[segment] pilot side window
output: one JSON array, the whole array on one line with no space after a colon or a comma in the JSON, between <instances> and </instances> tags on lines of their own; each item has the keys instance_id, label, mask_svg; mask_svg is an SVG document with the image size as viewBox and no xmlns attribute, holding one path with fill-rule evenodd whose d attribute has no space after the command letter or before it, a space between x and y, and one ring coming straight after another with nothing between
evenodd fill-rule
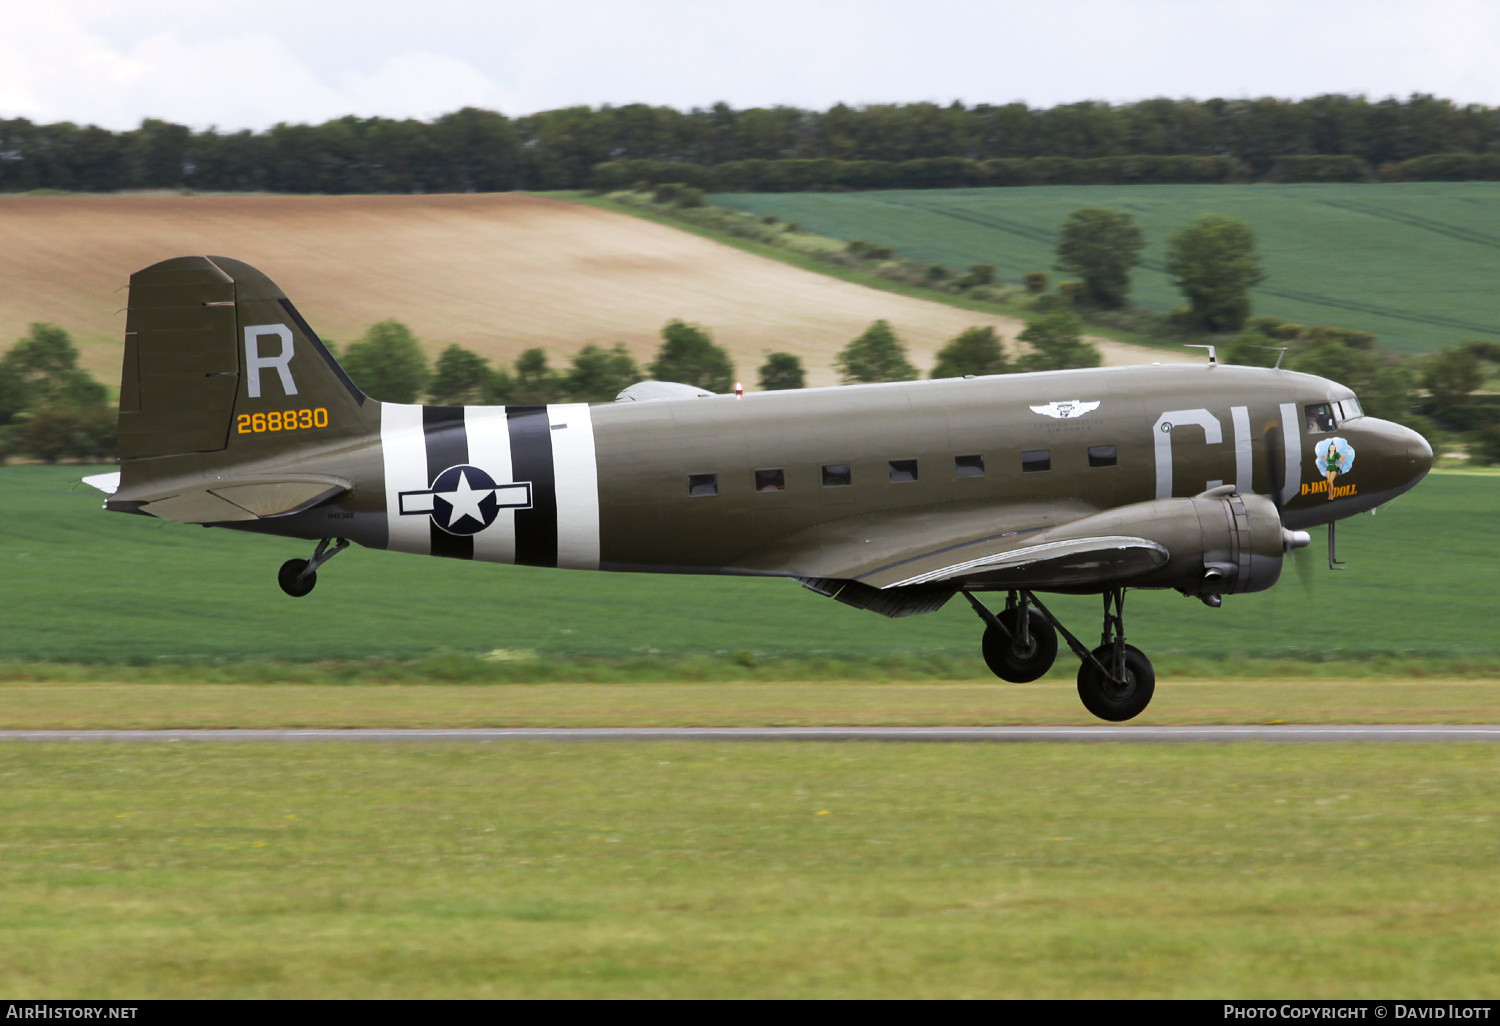
<instances>
[{"instance_id":1,"label":"pilot side window","mask_svg":"<svg viewBox=\"0 0 1500 1026\"><path fill-rule=\"evenodd\" d=\"M910 482L918 481L918 461L914 459L908 460L895 460L889 461L889 479L891 483Z\"/></svg>"},{"instance_id":2,"label":"pilot side window","mask_svg":"<svg viewBox=\"0 0 1500 1026\"><path fill-rule=\"evenodd\" d=\"M1340 421L1348 420L1364 415L1357 399L1351 397L1335 404L1336 411Z\"/></svg>"},{"instance_id":3,"label":"pilot side window","mask_svg":"<svg viewBox=\"0 0 1500 1026\"><path fill-rule=\"evenodd\" d=\"M755 470L755 487L757 492L779 491L785 489L784 469L779 469Z\"/></svg>"},{"instance_id":4,"label":"pilot side window","mask_svg":"<svg viewBox=\"0 0 1500 1026\"><path fill-rule=\"evenodd\" d=\"M711 496L718 495L716 474L689 475L689 497Z\"/></svg>"},{"instance_id":5,"label":"pilot side window","mask_svg":"<svg viewBox=\"0 0 1500 1026\"><path fill-rule=\"evenodd\" d=\"M955 456L955 463L956 476L962 478L983 477L985 473L983 455L970 455L968 456Z\"/></svg>"},{"instance_id":6,"label":"pilot side window","mask_svg":"<svg viewBox=\"0 0 1500 1026\"><path fill-rule=\"evenodd\" d=\"M1051 471L1051 461L1050 450L1040 450L1022 451L1022 472L1034 472Z\"/></svg>"},{"instance_id":7,"label":"pilot side window","mask_svg":"<svg viewBox=\"0 0 1500 1026\"><path fill-rule=\"evenodd\" d=\"M1307 405L1305 409L1307 433L1318 433L1332 431L1336 426L1331 406L1325 403Z\"/></svg>"},{"instance_id":8,"label":"pilot side window","mask_svg":"<svg viewBox=\"0 0 1500 1026\"><path fill-rule=\"evenodd\" d=\"M852 484L851 465L847 464L822 465L822 486L830 487L848 486Z\"/></svg>"}]
</instances>

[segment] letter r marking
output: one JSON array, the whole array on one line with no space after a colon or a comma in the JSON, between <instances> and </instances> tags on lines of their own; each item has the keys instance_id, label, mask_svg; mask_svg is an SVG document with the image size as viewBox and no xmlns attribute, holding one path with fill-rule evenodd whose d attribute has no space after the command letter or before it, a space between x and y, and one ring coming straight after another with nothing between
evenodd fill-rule
<instances>
[{"instance_id":1,"label":"letter r marking","mask_svg":"<svg viewBox=\"0 0 1500 1026\"><path fill-rule=\"evenodd\" d=\"M297 395L298 391L288 365L294 354L293 334L285 324L249 326L244 328L244 341L248 396L254 398L261 398L261 369L272 368L276 370L285 395L290 396ZM279 355L272 357L262 357L259 352L259 338L265 335L276 335L281 338L282 348Z\"/></svg>"}]
</instances>

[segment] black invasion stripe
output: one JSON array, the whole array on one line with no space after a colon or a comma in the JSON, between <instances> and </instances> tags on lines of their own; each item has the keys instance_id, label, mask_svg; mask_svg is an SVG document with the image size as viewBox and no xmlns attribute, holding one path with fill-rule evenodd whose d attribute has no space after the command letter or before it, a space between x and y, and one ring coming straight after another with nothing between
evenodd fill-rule
<instances>
[{"instance_id":1,"label":"black invasion stripe","mask_svg":"<svg viewBox=\"0 0 1500 1026\"><path fill-rule=\"evenodd\" d=\"M463 407L445 407L423 406L423 423L426 448L428 481L429 485L443 470L470 462ZM432 521L430 525L431 543L431 554L453 558L472 559L474 548L473 537L449 534Z\"/></svg>"},{"instance_id":2,"label":"black invasion stripe","mask_svg":"<svg viewBox=\"0 0 1500 1026\"><path fill-rule=\"evenodd\" d=\"M522 565L556 567L558 554L557 506L550 426L546 406L511 406L506 408L511 448L513 481L531 483L532 508L515 512L515 539L516 563Z\"/></svg>"},{"instance_id":3,"label":"black invasion stripe","mask_svg":"<svg viewBox=\"0 0 1500 1026\"><path fill-rule=\"evenodd\" d=\"M363 406L366 400L365 395L337 362L325 345L289 300L283 297L278 301L302 333L308 339L325 362L358 404Z\"/></svg>"}]
</instances>

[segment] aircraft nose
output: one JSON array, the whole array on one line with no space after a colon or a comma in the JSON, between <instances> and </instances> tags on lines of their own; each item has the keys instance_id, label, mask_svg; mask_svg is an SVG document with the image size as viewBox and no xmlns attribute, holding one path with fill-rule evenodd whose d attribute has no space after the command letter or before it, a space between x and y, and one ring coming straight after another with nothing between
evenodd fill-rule
<instances>
[{"instance_id":1,"label":"aircraft nose","mask_svg":"<svg viewBox=\"0 0 1500 1026\"><path fill-rule=\"evenodd\" d=\"M1425 476L1432 467L1434 456L1432 448L1426 439L1418 433L1410 429L1405 429L1407 437L1407 454L1411 468L1417 477Z\"/></svg>"}]
</instances>

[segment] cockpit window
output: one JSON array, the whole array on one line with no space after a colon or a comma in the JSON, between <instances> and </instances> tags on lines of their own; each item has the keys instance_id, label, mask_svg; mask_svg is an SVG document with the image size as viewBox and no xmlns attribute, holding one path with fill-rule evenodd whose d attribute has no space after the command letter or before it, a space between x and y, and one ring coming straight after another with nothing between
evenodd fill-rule
<instances>
[{"instance_id":1,"label":"cockpit window","mask_svg":"<svg viewBox=\"0 0 1500 1026\"><path fill-rule=\"evenodd\" d=\"M1305 409L1307 429L1308 433L1320 433L1334 430L1336 425L1330 404L1308 404Z\"/></svg>"},{"instance_id":2,"label":"cockpit window","mask_svg":"<svg viewBox=\"0 0 1500 1026\"><path fill-rule=\"evenodd\" d=\"M1339 418L1340 422L1363 416L1363 412L1356 398L1350 397L1334 405L1338 408Z\"/></svg>"}]
</instances>

